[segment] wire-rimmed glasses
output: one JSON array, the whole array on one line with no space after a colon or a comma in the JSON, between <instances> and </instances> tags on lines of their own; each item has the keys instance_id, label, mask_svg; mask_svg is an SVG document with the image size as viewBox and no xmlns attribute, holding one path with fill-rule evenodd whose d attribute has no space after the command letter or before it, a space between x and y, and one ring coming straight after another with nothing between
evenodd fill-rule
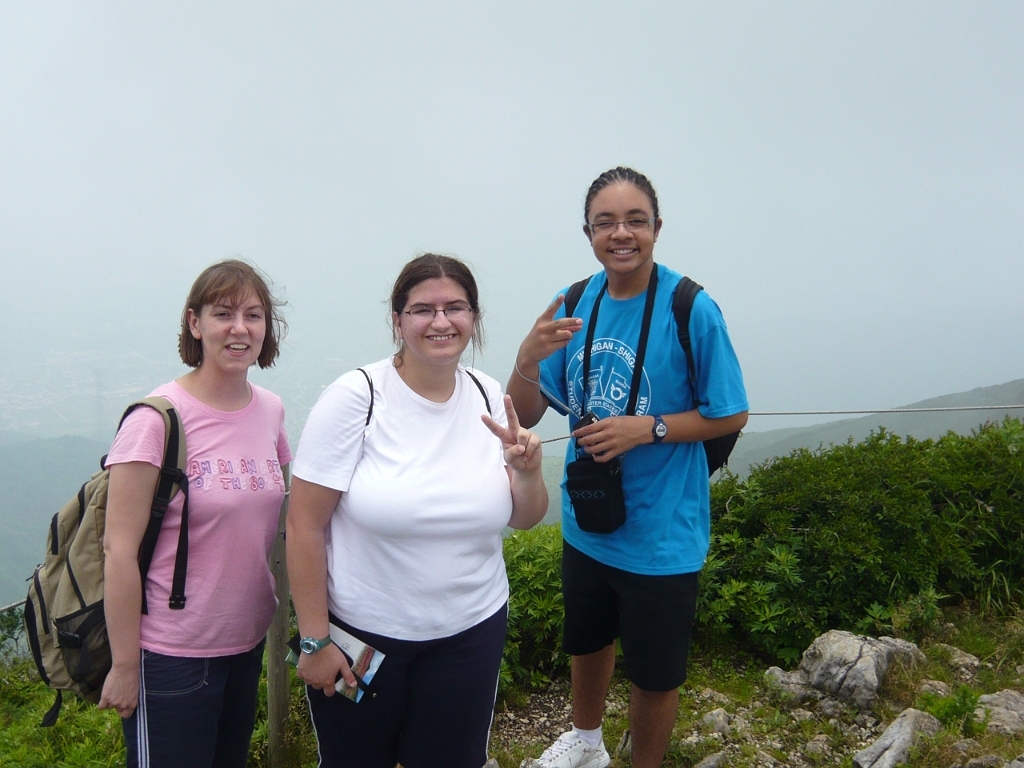
<instances>
[{"instance_id":1,"label":"wire-rimmed glasses","mask_svg":"<svg viewBox=\"0 0 1024 768\"><path fill-rule=\"evenodd\" d=\"M431 322L435 317L439 311L444 314L446 318L452 321L465 320L476 311L468 304L460 303L456 303L441 308L437 308L426 305L415 305L409 309L402 312L419 321Z\"/></svg>"},{"instance_id":2,"label":"wire-rimmed glasses","mask_svg":"<svg viewBox=\"0 0 1024 768\"><path fill-rule=\"evenodd\" d=\"M609 235L617 231L620 225L624 225L628 232L633 233L641 232L651 228L653 228L656 218L631 217L623 221L604 220L593 223L587 225L592 235Z\"/></svg>"}]
</instances>

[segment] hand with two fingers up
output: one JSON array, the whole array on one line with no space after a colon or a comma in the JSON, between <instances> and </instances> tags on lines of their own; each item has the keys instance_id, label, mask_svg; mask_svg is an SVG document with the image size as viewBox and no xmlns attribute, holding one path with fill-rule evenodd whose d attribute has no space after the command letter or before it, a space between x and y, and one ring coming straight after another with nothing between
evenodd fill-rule
<instances>
[{"instance_id":1,"label":"hand with two fingers up","mask_svg":"<svg viewBox=\"0 0 1024 768\"><path fill-rule=\"evenodd\" d=\"M540 438L533 432L521 426L510 396L506 394L503 399L508 424L506 428L486 414L481 415L481 419L494 435L501 440L504 453L504 458L509 467L516 472L534 472L542 468L542 450Z\"/></svg>"},{"instance_id":2,"label":"hand with two fingers up","mask_svg":"<svg viewBox=\"0 0 1024 768\"><path fill-rule=\"evenodd\" d=\"M565 296L560 294L537 319L526 337L521 344L517 358L517 364L524 374L533 375L540 362L567 345L577 331L582 330L582 319L573 317L555 319L555 315L564 302Z\"/></svg>"}]
</instances>

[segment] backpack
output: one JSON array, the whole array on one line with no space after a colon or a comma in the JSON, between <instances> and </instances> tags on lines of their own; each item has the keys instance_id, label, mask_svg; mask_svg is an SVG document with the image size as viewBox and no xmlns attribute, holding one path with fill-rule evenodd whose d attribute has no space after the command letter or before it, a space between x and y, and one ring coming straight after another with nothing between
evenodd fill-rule
<instances>
[{"instance_id":1,"label":"backpack","mask_svg":"<svg viewBox=\"0 0 1024 768\"><path fill-rule=\"evenodd\" d=\"M109 475L105 455L100 462L101 468L51 520L44 563L35 567L23 613L31 652L43 682L57 690L56 700L41 722L43 727L55 725L62 703L62 691L68 690L93 703L98 703L112 659L106 628L103 603L104 581L104 556L103 543ZM147 526L140 546L139 563L142 585L142 613L147 613L145 589L146 578L167 506L179 488L185 495L169 608L182 609L185 605L184 589L188 543L188 478L185 470L187 454L182 421L171 403L163 397L150 397L128 406L117 429L134 409L143 406L153 408L163 416L165 427L164 457Z\"/></svg>"},{"instance_id":2,"label":"backpack","mask_svg":"<svg viewBox=\"0 0 1024 768\"><path fill-rule=\"evenodd\" d=\"M693 409L699 405L697 398L697 378L689 332L689 319L695 297L704 287L684 275L674 290L672 308L677 324L679 341L687 360L687 371L693 397ZM725 466L739 436L740 431L703 441L710 476L721 467ZM591 278L588 277L571 285L565 295L564 305L567 318L572 315Z\"/></svg>"}]
</instances>

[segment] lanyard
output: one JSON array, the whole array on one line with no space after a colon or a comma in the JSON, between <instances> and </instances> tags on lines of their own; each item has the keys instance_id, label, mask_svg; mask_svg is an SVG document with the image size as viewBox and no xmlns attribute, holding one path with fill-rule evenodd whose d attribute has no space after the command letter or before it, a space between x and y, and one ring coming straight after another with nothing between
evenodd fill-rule
<instances>
[{"instance_id":1,"label":"lanyard","mask_svg":"<svg viewBox=\"0 0 1024 768\"><path fill-rule=\"evenodd\" d=\"M642 378L643 366L658 280L658 266L652 263L652 271L649 281L637 352L633 367L633 373L626 415L634 415ZM585 405L589 406L590 394L588 390L592 346L600 304L607 289L607 279L596 300L590 317L585 344L583 366L583 384L585 395Z\"/></svg>"}]
</instances>

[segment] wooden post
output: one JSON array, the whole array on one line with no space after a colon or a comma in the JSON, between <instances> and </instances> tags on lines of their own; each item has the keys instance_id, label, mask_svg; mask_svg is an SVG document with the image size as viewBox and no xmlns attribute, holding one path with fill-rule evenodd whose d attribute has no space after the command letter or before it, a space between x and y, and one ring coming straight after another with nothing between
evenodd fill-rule
<instances>
[{"instance_id":1,"label":"wooden post","mask_svg":"<svg viewBox=\"0 0 1024 768\"><path fill-rule=\"evenodd\" d=\"M279 604L268 634L267 647L268 727L268 755L270 768L282 768L288 764L288 755L285 746L285 731L289 708L290 695L289 670L285 657L287 652L286 645L290 628L290 592L285 557L285 529L290 493L291 467L287 464L283 469L287 491L280 513L277 534L271 556L271 570L275 578Z\"/></svg>"}]
</instances>

